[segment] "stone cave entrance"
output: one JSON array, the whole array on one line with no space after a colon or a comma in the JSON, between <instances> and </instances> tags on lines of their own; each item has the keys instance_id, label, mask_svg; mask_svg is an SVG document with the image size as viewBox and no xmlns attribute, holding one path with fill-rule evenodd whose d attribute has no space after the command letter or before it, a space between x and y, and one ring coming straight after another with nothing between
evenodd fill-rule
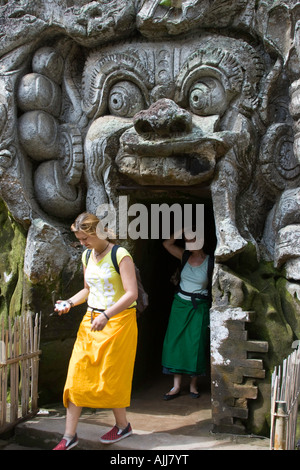
<instances>
[{"instance_id":1,"label":"stone cave entrance","mask_svg":"<svg viewBox=\"0 0 300 470\"><path fill-rule=\"evenodd\" d=\"M162 348L173 298L176 288L169 280L180 263L167 252L162 244L164 237L158 239L139 239L135 241L135 261L140 270L144 287L149 295L149 305L146 311L142 313L138 319L139 337L133 384L133 390L146 386L150 382L163 380L167 377L162 375L161 358ZM175 190L165 187L161 190L147 191L147 195L137 193L130 204L138 202L147 206L149 214L151 204L160 204L165 203L170 206L175 203L182 205L190 203L193 207L193 211L197 204L204 204L204 222L205 250L208 254L213 255L216 245L215 227L213 209L209 188L188 190ZM210 386L209 347L208 350L208 374L204 381L208 393L210 393ZM172 385L172 376L167 380Z\"/></svg>"}]
</instances>

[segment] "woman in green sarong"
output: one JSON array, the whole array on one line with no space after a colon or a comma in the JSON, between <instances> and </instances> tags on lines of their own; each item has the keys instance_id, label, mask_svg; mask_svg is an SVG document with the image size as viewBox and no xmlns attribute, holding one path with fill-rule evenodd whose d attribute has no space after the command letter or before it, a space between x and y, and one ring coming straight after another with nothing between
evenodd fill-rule
<instances>
[{"instance_id":1,"label":"woman in green sarong","mask_svg":"<svg viewBox=\"0 0 300 470\"><path fill-rule=\"evenodd\" d=\"M174 298L163 346L162 359L163 373L172 374L174 379L173 388L163 396L166 401L179 397L182 378L182 374L187 374L191 377L190 386L190 396L198 399L197 378L201 375L205 375L207 362L207 351L210 299L209 286L211 281L212 267L212 260L202 249L204 243L200 243L200 248L187 251L176 245L174 234L170 239L163 242L164 247L175 257L181 260L183 266L180 277L179 289Z\"/></svg>"}]
</instances>

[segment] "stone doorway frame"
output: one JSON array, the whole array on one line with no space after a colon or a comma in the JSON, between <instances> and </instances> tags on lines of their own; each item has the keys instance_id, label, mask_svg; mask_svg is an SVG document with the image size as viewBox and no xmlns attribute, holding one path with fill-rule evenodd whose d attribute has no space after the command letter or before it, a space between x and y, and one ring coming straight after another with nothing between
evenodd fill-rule
<instances>
[{"instance_id":1,"label":"stone doorway frame","mask_svg":"<svg viewBox=\"0 0 300 470\"><path fill-rule=\"evenodd\" d=\"M267 341L249 340L246 325L255 320L255 312L242 310L240 307L236 308L231 306L219 307L213 300L210 313L210 369L211 401L213 432L241 434L245 434L249 415L248 400L255 400L258 395L258 388L255 384L256 379L265 379L265 372L262 359L248 358L249 354L254 355L268 352L268 345ZM119 187L121 191L137 192L146 189L152 193L174 190L185 193L185 197L191 196L191 201L196 203L196 199L205 204L205 200L211 204L212 217L213 211L209 187L177 188L131 186L133 187ZM172 199L172 196L168 195L167 201L178 202L180 197Z\"/></svg>"}]
</instances>

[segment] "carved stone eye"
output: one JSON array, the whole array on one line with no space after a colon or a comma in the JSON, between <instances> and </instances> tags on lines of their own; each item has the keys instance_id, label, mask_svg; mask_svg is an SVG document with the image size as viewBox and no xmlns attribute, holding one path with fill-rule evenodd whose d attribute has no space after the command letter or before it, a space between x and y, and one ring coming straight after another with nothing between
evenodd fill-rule
<instances>
[{"instance_id":1,"label":"carved stone eye","mask_svg":"<svg viewBox=\"0 0 300 470\"><path fill-rule=\"evenodd\" d=\"M138 112L145 108L145 104L142 93L138 86L133 83L129 81L123 81L113 85L109 93L108 102L108 107L111 114L122 117L132 117Z\"/></svg>"},{"instance_id":2,"label":"carved stone eye","mask_svg":"<svg viewBox=\"0 0 300 470\"><path fill-rule=\"evenodd\" d=\"M221 83L217 79L209 77L204 77L193 85L190 90L189 103L190 108L193 113L199 115L206 115L219 114L223 113L227 105L227 101L225 91Z\"/></svg>"}]
</instances>

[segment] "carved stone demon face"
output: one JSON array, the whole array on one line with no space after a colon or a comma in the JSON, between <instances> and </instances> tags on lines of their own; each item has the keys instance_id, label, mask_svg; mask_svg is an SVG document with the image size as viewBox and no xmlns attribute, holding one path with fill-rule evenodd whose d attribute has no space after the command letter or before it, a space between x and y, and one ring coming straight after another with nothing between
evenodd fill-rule
<instances>
[{"instance_id":1,"label":"carved stone demon face","mask_svg":"<svg viewBox=\"0 0 300 470\"><path fill-rule=\"evenodd\" d=\"M135 41L101 47L90 52L84 62L81 85L79 87L78 72L82 61L75 46L64 59L55 48L42 48L35 53L32 63L32 72L21 78L18 91L18 104L23 113L19 120L19 136L24 150L36 162L34 166L34 189L37 201L45 212L57 218L73 218L86 204L87 210L95 212L100 204L114 200L114 189L118 182L118 176L123 175L142 185L178 185L183 186L211 184L215 208L219 256L226 257L244 247L246 243L240 235L235 224L235 198L241 185L247 186L251 180L253 149L251 141L255 133L249 118L255 109L262 70L262 62L258 55L246 42L210 34L162 42ZM86 202L81 177L84 170L86 189ZM84 138L84 149L81 144L81 134ZM216 171L216 164L223 166Z\"/></svg>"},{"instance_id":2,"label":"carved stone demon face","mask_svg":"<svg viewBox=\"0 0 300 470\"><path fill-rule=\"evenodd\" d=\"M89 141L93 140L96 146L95 133L100 137L108 132L106 124L108 114L116 127L119 119L121 132L119 148L115 160L119 171L141 184L188 185L211 181L217 160L227 152L234 143L237 131L233 129L237 116L228 117L247 100L249 104L256 97L258 80L260 76L259 58L253 63L255 54L246 44L239 41L222 39L218 37L209 36L201 39L177 41L170 43L143 43L122 45L116 53L113 47L94 52L88 58L84 72L84 93L83 106L86 113L94 122L87 135L88 151L92 152ZM247 72L242 68L245 60L248 64Z\"/></svg>"},{"instance_id":3,"label":"carved stone demon face","mask_svg":"<svg viewBox=\"0 0 300 470\"><path fill-rule=\"evenodd\" d=\"M87 133L85 143L85 159L87 187L87 207L94 212L101 203L112 199L113 188L109 176L112 167L117 167L119 172L142 185L177 185L184 186L209 184L217 180L217 184L212 186L218 241L216 256L223 259L244 248L247 243L240 235L235 222L235 199L241 185L246 187L251 180L254 153L251 141L256 134L249 118L256 108L259 83L262 73L262 64L260 58L250 46L243 41L208 35L203 37L160 43L126 43L116 49L112 46L91 53L86 62L83 75L83 108L92 123ZM220 168L216 177L216 166L219 160L224 168ZM242 67L247 62L247 68Z\"/></svg>"}]
</instances>

